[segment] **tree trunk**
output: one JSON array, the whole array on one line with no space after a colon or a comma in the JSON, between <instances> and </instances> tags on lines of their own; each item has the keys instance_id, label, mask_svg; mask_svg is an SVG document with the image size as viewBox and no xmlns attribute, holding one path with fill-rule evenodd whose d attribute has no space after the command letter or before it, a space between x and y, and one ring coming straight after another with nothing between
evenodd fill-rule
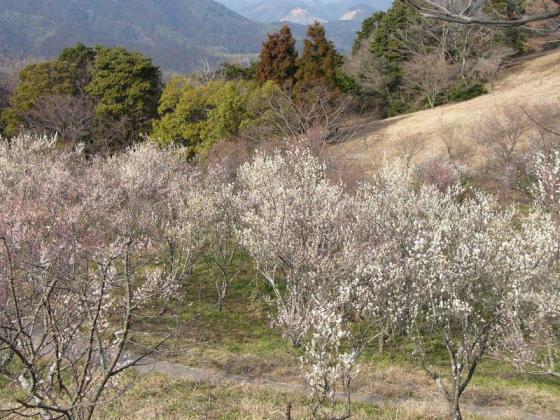
<instances>
[{"instance_id":1,"label":"tree trunk","mask_svg":"<svg viewBox=\"0 0 560 420\"><path fill-rule=\"evenodd\" d=\"M453 400L450 405L451 417L452 420L462 420L462 415L460 409L459 401L459 397L454 396Z\"/></svg>"},{"instance_id":2,"label":"tree trunk","mask_svg":"<svg viewBox=\"0 0 560 420\"><path fill-rule=\"evenodd\" d=\"M378 337L378 353L381 354L384 352L384 338L385 334L384 333L380 333Z\"/></svg>"},{"instance_id":3,"label":"tree trunk","mask_svg":"<svg viewBox=\"0 0 560 420\"><path fill-rule=\"evenodd\" d=\"M456 381L453 387L450 404L450 412L452 420L462 420L462 415L460 409L460 399L461 395L460 386L460 381Z\"/></svg>"}]
</instances>

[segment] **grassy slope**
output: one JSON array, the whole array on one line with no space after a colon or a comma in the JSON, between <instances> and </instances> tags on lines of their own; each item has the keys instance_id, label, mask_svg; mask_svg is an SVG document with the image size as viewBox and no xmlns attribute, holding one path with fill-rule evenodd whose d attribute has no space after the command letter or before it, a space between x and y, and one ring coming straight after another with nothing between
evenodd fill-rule
<instances>
[{"instance_id":1,"label":"grassy slope","mask_svg":"<svg viewBox=\"0 0 560 420\"><path fill-rule=\"evenodd\" d=\"M228 373L253 378L264 378L283 382L302 383L298 376L298 356L275 331L268 327L269 308L262 303L266 290L247 261L241 259L244 269L232 288L223 312L214 311L215 293L210 275L204 264L199 265L195 278L189 287L190 300L173 309L182 313L183 319L190 319L195 314L202 314L191 328L168 346L165 357L185 365L218 370ZM394 400L409 398L417 401L414 406L385 408L384 415L400 409L404 416L426 418L427 413L445 415L445 407L440 401L438 409L434 409L434 399L438 400L439 396L430 378L409 358L406 343L389 343L384 354L378 354L374 344L367 349L362 359L361 372L354 388L356 392L376 394ZM487 360L481 366L465 398L467 403L476 405L506 407L514 418L517 411L540 413L553 417L560 416L560 381L541 377L537 378L516 375L510 366ZM212 396L217 392L231 392L237 388L236 404L247 404L246 389L226 385L205 388ZM158 322L145 329L154 335L162 326ZM442 357L441 362L443 371L448 366ZM256 395L272 392L262 388ZM181 387L190 387L187 382L183 382ZM286 400L274 393L281 402Z\"/></svg>"},{"instance_id":2,"label":"grassy slope","mask_svg":"<svg viewBox=\"0 0 560 420\"><path fill-rule=\"evenodd\" d=\"M494 90L490 93L465 102L438 107L432 110L426 110L379 121L371 121L366 117L352 122L354 134L351 140L337 147L336 152L342 156L371 174L382 164L384 158L391 159L401 156L408 143L419 143L420 147L413 160L418 163L430 157L445 153L445 145L441 138L450 132L454 132L453 141L462 143L471 149L466 163L475 167L484 161L479 147L472 142L470 133L481 119L494 115L498 116L503 108L520 105L527 107L549 101L558 101L560 97L560 51L555 51L549 54L522 62L508 69L495 85Z\"/></svg>"}]
</instances>

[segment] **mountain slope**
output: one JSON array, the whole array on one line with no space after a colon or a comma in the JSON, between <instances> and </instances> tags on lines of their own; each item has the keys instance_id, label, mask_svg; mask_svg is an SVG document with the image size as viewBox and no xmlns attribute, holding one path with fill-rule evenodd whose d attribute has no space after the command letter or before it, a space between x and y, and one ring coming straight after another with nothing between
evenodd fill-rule
<instances>
[{"instance_id":1,"label":"mountain slope","mask_svg":"<svg viewBox=\"0 0 560 420\"><path fill-rule=\"evenodd\" d=\"M464 102L442 106L437 108L375 121L365 117L348 123L352 135L350 140L334 147L341 158L346 159L369 174L374 174L386 159L391 160L397 157L402 157L406 148L410 149L412 144L417 145L412 163L418 164L431 157L445 155L446 150L445 137L449 140L453 148L468 151L465 157L465 163L474 168L484 163L487 158L484 151L473 139L473 132L481 123L489 118L499 119L505 118L504 114L521 106L528 111L535 105L550 103L558 103L560 96L560 50L531 58L525 58L507 70L497 83L491 93ZM529 139L523 138L525 146Z\"/></svg>"},{"instance_id":2,"label":"mountain slope","mask_svg":"<svg viewBox=\"0 0 560 420\"><path fill-rule=\"evenodd\" d=\"M216 57L233 53L257 53L268 29L265 25L255 23L241 16L212 0L0 0L0 55L28 55L44 57L52 57L58 54L62 48L81 42L89 44L121 45L144 53L153 57L156 63L167 69L190 70L202 55Z\"/></svg>"}]
</instances>

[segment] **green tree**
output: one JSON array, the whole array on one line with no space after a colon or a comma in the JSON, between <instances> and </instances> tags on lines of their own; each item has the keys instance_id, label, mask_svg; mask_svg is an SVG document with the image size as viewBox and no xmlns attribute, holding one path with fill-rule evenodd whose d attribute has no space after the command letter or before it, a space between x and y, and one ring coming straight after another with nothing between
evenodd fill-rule
<instances>
[{"instance_id":1,"label":"green tree","mask_svg":"<svg viewBox=\"0 0 560 420\"><path fill-rule=\"evenodd\" d=\"M298 68L296 75L296 92L301 93L312 89L318 86L322 86L333 89L337 89L339 71L343 63L343 57L337 52L333 43L326 38L325 27L317 22L309 26L306 39L305 38L303 53L297 62Z\"/></svg>"},{"instance_id":2,"label":"green tree","mask_svg":"<svg viewBox=\"0 0 560 420\"><path fill-rule=\"evenodd\" d=\"M270 129L275 127L275 118L278 118L276 105L278 100L288 96L278 85L271 81L261 85L255 81L217 81L198 87L194 86L188 78L183 76L175 76L166 85L162 94L159 106L160 119L153 123L152 139L162 145L178 144L187 147L190 156L206 154L218 140L234 138L254 130L251 135L270 134Z\"/></svg>"},{"instance_id":3,"label":"green tree","mask_svg":"<svg viewBox=\"0 0 560 420\"><path fill-rule=\"evenodd\" d=\"M242 126L247 126L251 117L248 112L248 102L255 89L261 89L253 82L228 82L218 81L199 87L194 87L185 76L176 76L166 85L161 97L159 108L160 119L153 124L152 138L161 145L180 144L189 148L191 155L206 152L217 140L238 135Z\"/></svg>"},{"instance_id":4,"label":"green tree","mask_svg":"<svg viewBox=\"0 0 560 420\"><path fill-rule=\"evenodd\" d=\"M86 87L86 92L97 100L96 112L99 118L114 121L121 121L126 118L128 128L126 135L129 140L143 131L149 130L152 119L157 117L158 100L161 94L161 74L159 68L153 64L150 59L138 53L130 52L123 48L112 48L98 47L93 67L91 83Z\"/></svg>"},{"instance_id":5,"label":"green tree","mask_svg":"<svg viewBox=\"0 0 560 420\"><path fill-rule=\"evenodd\" d=\"M295 45L296 42L288 25L284 25L279 31L268 35L268 39L263 45L260 55L260 60L257 66L256 78L262 84L268 81L273 81L279 86L286 90L290 89L294 86L297 68L296 63L298 55Z\"/></svg>"},{"instance_id":6,"label":"green tree","mask_svg":"<svg viewBox=\"0 0 560 420\"><path fill-rule=\"evenodd\" d=\"M399 89L402 76L402 63L407 60L409 54L403 51L400 39L398 35L399 32L406 29L417 17L416 12L408 5L401 0L396 0L393 5L380 19L378 25L371 34L371 52L377 57L383 59L385 76L389 79L388 86L390 91L395 91Z\"/></svg>"},{"instance_id":7,"label":"green tree","mask_svg":"<svg viewBox=\"0 0 560 420\"><path fill-rule=\"evenodd\" d=\"M72 85L72 95L77 96L81 96L86 94L86 88L91 82L93 65L95 61L97 50L92 47L88 47L80 43L73 47L64 49L58 58L58 62L66 63L66 70L69 74Z\"/></svg>"},{"instance_id":8,"label":"green tree","mask_svg":"<svg viewBox=\"0 0 560 420\"><path fill-rule=\"evenodd\" d=\"M357 54L362 47L364 41L368 40L372 35L375 29L379 27L382 20L385 15L385 12L380 11L373 14L373 15L365 19L362 23L361 30L357 34L356 40L354 40L352 52L353 55Z\"/></svg>"},{"instance_id":9,"label":"green tree","mask_svg":"<svg viewBox=\"0 0 560 420\"><path fill-rule=\"evenodd\" d=\"M16 135L24 124L26 115L37 107L40 99L50 96L60 95L86 99L95 103L97 120L89 136L89 142L93 145L104 144L108 152L129 144L140 133L151 128L151 120L157 116L157 107L161 89L160 71L149 59L137 53L132 53L122 48L89 47L79 44L74 47L65 49L56 60L27 66L20 74L20 82L11 99L10 107L1 114L5 125L5 133L10 136Z\"/></svg>"},{"instance_id":10,"label":"green tree","mask_svg":"<svg viewBox=\"0 0 560 420\"><path fill-rule=\"evenodd\" d=\"M245 66L237 64L225 63L222 65L220 70L223 80L227 81L254 80L256 77L256 73L257 63L253 62L249 66Z\"/></svg>"},{"instance_id":11,"label":"green tree","mask_svg":"<svg viewBox=\"0 0 560 420\"><path fill-rule=\"evenodd\" d=\"M23 118L24 114L32 109L39 98L49 95L68 95L72 94L72 78L66 62L55 61L28 65L20 73L20 81L11 99L10 107L1 114L5 124L5 132L7 136L12 136L18 133L23 122Z\"/></svg>"}]
</instances>

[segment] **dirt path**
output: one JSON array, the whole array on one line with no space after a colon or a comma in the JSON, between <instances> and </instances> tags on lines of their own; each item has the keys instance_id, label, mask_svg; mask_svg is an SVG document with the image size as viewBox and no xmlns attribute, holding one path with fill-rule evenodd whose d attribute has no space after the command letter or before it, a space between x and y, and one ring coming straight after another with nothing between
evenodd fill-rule
<instances>
[{"instance_id":1,"label":"dirt path","mask_svg":"<svg viewBox=\"0 0 560 420\"><path fill-rule=\"evenodd\" d=\"M194 382L209 383L217 385L227 383L234 383L240 385L246 384L263 386L272 390L284 393L306 393L306 385L293 383L285 383L269 380L265 378L250 378L207 369L190 367L164 360L158 360L154 358L147 358L136 368L142 374L159 373L177 379L186 380ZM554 420L554 416L541 415L525 412L521 412L512 407L486 406L464 405L463 410L468 414L491 418L534 420ZM418 399L388 399L382 396L357 393L352 393L352 400L356 402L378 405L408 406L426 402ZM445 411L446 405L442 399L428 402L434 407L434 411ZM334 397L341 401L345 401L345 395L338 394Z\"/></svg>"}]
</instances>

